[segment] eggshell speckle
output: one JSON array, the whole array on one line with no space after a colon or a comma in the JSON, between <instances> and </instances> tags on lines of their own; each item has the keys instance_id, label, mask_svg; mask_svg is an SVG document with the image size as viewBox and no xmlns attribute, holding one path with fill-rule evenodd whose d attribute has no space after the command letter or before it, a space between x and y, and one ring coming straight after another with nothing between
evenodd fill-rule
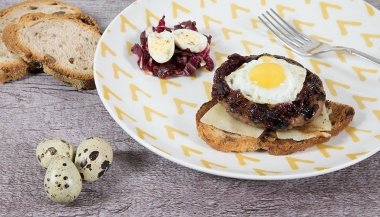
<instances>
[{"instance_id":1,"label":"eggshell speckle","mask_svg":"<svg viewBox=\"0 0 380 217\"><path fill-rule=\"evenodd\" d=\"M75 165L71 160L71 159L64 156L57 156L56 158L52 159L47 169L46 174L44 180L44 187L47 194L50 199L56 203L65 204L73 202L79 195L81 191L82 187L82 182L81 177Z\"/></svg>"},{"instance_id":2,"label":"eggshell speckle","mask_svg":"<svg viewBox=\"0 0 380 217\"><path fill-rule=\"evenodd\" d=\"M112 149L110 145L107 141L102 138L96 137L91 137L82 142L78 147L76 153L75 160L75 164L81 176L83 181L90 182L96 181L102 176L103 176L110 166L111 166L113 158L113 153Z\"/></svg>"},{"instance_id":3,"label":"eggshell speckle","mask_svg":"<svg viewBox=\"0 0 380 217\"><path fill-rule=\"evenodd\" d=\"M47 168L52 159L58 156L64 156L70 158L73 162L74 160L74 148L70 144L63 140L59 139L48 139L44 141L40 143L39 143L36 149L36 157L38 162L42 167Z\"/></svg>"}]
</instances>

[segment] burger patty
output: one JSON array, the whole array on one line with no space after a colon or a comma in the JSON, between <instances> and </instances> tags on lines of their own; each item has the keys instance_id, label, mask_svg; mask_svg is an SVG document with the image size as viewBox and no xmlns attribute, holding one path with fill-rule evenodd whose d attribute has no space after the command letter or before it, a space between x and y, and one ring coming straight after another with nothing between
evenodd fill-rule
<instances>
[{"instance_id":1,"label":"burger patty","mask_svg":"<svg viewBox=\"0 0 380 217\"><path fill-rule=\"evenodd\" d=\"M261 104L251 101L244 97L240 90L234 90L229 87L225 79L225 77L232 73L245 63L258 59L262 56L272 56L278 59L283 59L289 63L305 68L301 64L291 59L282 56L266 54L246 56L242 56L238 54L231 54L228 58L216 71L213 79L212 94L212 98L217 99L219 103L225 107L227 112L233 117L249 125L274 130L287 130L297 126L301 126L306 123L310 122L322 112L326 97L322 82L318 76L307 69L305 80L302 89L297 95L295 100L290 103L266 104Z\"/></svg>"}]
</instances>

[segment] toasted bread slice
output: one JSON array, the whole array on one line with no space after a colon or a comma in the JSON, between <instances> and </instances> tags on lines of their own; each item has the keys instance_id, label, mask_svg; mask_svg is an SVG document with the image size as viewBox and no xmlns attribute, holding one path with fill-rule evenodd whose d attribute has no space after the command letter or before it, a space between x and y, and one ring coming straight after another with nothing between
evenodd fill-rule
<instances>
[{"instance_id":1,"label":"toasted bread slice","mask_svg":"<svg viewBox=\"0 0 380 217\"><path fill-rule=\"evenodd\" d=\"M93 73L93 64L94 56L97 44L102 34L97 23L91 16L84 14L70 14L62 15L52 14L34 13L23 15L20 19L18 23L9 25L3 29L2 39L9 51L20 56L28 63L34 63L36 62L41 64L45 72L52 75L59 80L70 84L74 87L80 89L91 89L95 88Z\"/></svg>"},{"instance_id":2,"label":"toasted bread slice","mask_svg":"<svg viewBox=\"0 0 380 217\"><path fill-rule=\"evenodd\" d=\"M2 33L3 28L10 24L16 23L22 15L30 13L42 12L48 14L66 14L81 13L80 9L70 4L54 0L29 0L17 4L7 8L0 11L0 38ZM34 69L33 65L29 65L21 58L17 55L13 54L8 51L6 47L0 39L0 83L1 84L11 81L17 80L23 78L27 74Z\"/></svg>"},{"instance_id":3,"label":"toasted bread slice","mask_svg":"<svg viewBox=\"0 0 380 217\"><path fill-rule=\"evenodd\" d=\"M270 155L288 155L300 151L302 151L310 147L329 141L332 137L315 137L301 141L297 141L290 139L278 139L274 131L267 130L263 132L259 138L256 138L242 135L224 131L211 125L205 124L200 121L204 114L214 106L217 102L216 100L212 100L203 104L197 112L196 115L196 125L199 137L203 139L208 145L217 150L225 152L250 152L262 149L263 150L267 150ZM329 117L332 124L332 130L327 132L332 136L335 136L349 125L353 118L355 113L354 109L351 106L331 101L326 101L326 107L332 111Z\"/></svg>"}]
</instances>

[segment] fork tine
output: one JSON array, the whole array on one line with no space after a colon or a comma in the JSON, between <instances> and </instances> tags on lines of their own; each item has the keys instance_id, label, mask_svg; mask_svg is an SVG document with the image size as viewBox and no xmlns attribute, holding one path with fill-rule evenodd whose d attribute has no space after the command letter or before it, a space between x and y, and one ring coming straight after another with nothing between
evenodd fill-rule
<instances>
[{"instance_id":1,"label":"fork tine","mask_svg":"<svg viewBox=\"0 0 380 217\"><path fill-rule=\"evenodd\" d=\"M271 12L277 17L277 19L281 21L282 22L277 22L278 24L290 34L296 37L299 37L304 40L309 41L310 41L310 38L305 35L290 25L277 13L271 8ZM270 15L273 18L271 19L275 19L274 17ZM268 12L267 12L268 14L270 13Z\"/></svg>"},{"instance_id":2,"label":"fork tine","mask_svg":"<svg viewBox=\"0 0 380 217\"><path fill-rule=\"evenodd\" d=\"M259 15L259 18L264 25L279 39L290 47L294 49L297 49L301 47L301 45L295 42L295 41L294 37L289 38L289 34L286 34L283 30L278 28L265 14L262 14L262 19ZM265 22L263 18L265 18L267 22Z\"/></svg>"}]
</instances>

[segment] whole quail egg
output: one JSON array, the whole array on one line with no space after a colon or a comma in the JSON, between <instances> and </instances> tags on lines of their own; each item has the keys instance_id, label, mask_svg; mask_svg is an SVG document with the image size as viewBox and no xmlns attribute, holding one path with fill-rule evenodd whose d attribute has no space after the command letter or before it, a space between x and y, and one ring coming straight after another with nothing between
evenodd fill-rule
<instances>
[{"instance_id":1,"label":"whole quail egg","mask_svg":"<svg viewBox=\"0 0 380 217\"><path fill-rule=\"evenodd\" d=\"M65 204L73 202L79 195L81 191L82 187L82 182L81 177L75 165L71 160L71 159L64 156L58 156L52 159L47 169L44 181L44 187L47 194L49 198L53 201L61 204Z\"/></svg>"},{"instance_id":2,"label":"whole quail egg","mask_svg":"<svg viewBox=\"0 0 380 217\"><path fill-rule=\"evenodd\" d=\"M77 148L75 160L75 164L81 176L83 181L92 182L98 180L108 169L111 166L113 158L113 153L112 149L110 145L107 141L102 138L96 137L92 137L83 141Z\"/></svg>"},{"instance_id":3,"label":"whole quail egg","mask_svg":"<svg viewBox=\"0 0 380 217\"><path fill-rule=\"evenodd\" d=\"M74 157L75 155L73 146L63 140L55 138L51 139L48 139L38 144L37 148L36 149L36 155L38 162L42 167L47 168L52 159L58 156L65 156L74 161Z\"/></svg>"}]
</instances>

